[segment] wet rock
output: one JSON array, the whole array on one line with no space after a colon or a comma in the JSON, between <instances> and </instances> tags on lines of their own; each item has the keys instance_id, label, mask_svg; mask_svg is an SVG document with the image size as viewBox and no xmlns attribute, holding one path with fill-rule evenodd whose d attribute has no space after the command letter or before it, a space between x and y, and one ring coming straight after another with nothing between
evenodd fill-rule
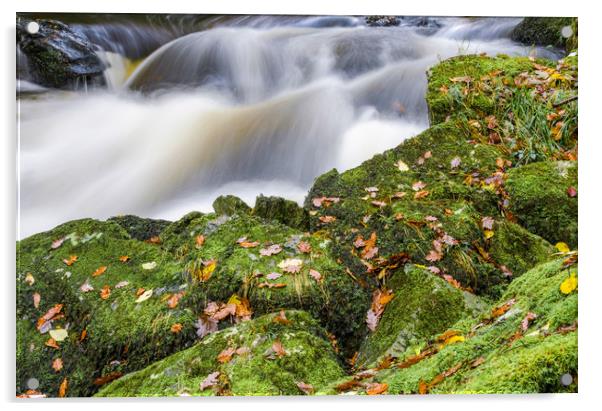
<instances>
[{"instance_id":1,"label":"wet rock","mask_svg":"<svg viewBox=\"0 0 602 411\"><path fill-rule=\"evenodd\" d=\"M511 34L512 40L530 45L547 46L553 46L559 48L565 48L567 40L562 34L562 28L571 26L575 18L565 17L525 17L523 21L516 26Z\"/></svg>"},{"instance_id":2,"label":"wet rock","mask_svg":"<svg viewBox=\"0 0 602 411\"><path fill-rule=\"evenodd\" d=\"M172 222L165 220L157 219L143 218L132 215L127 215L123 216L118 216L110 218L108 221L112 221L118 224L128 232L132 238L143 241L160 235L160 233Z\"/></svg>"},{"instance_id":3,"label":"wet rock","mask_svg":"<svg viewBox=\"0 0 602 411\"><path fill-rule=\"evenodd\" d=\"M236 214L247 214L251 212L251 208L242 200L239 197L231 195L222 195L217 198L213 203L213 208L218 215L228 215L228 216Z\"/></svg>"},{"instance_id":4,"label":"wet rock","mask_svg":"<svg viewBox=\"0 0 602 411\"><path fill-rule=\"evenodd\" d=\"M399 18L396 16L390 16L374 15L372 16L366 16L365 19L367 25L374 27L378 27L397 26L399 23Z\"/></svg>"},{"instance_id":5,"label":"wet rock","mask_svg":"<svg viewBox=\"0 0 602 411\"><path fill-rule=\"evenodd\" d=\"M22 53L27 56L28 68L31 76L34 81L42 86L65 89L72 89L105 84L103 72L106 67L95 52L95 48L87 39L71 30L66 24L52 20L35 20L40 30L36 33L30 33L27 29L27 25L34 20L24 18L20 18L17 24L17 42Z\"/></svg>"},{"instance_id":6,"label":"wet rock","mask_svg":"<svg viewBox=\"0 0 602 411\"><path fill-rule=\"evenodd\" d=\"M253 214L269 220L275 220L288 226L302 230L309 230L309 216L306 210L299 206L296 202L279 197L274 196L266 197L260 194L256 200L255 206L253 210Z\"/></svg>"}]
</instances>

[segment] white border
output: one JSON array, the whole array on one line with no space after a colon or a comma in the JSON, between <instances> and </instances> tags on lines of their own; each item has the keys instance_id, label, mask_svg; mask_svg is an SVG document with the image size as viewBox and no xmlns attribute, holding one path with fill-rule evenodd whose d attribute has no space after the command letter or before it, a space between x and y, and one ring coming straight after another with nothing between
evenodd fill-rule
<instances>
[{"instance_id":1,"label":"white border","mask_svg":"<svg viewBox=\"0 0 602 411\"><path fill-rule=\"evenodd\" d=\"M0 65L2 84L2 116L3 134L0 138L2 146L2 178L0 182L3 195L0 247L3 266L2 333L2 350L5 378L0 379L5 409L22 408L92 409L104 410L117 406L138 406L163 411L168 407L224 410L237 408L241 411L257 409L300 410L309 407L363 409L377 407L384 411L399 408L427 410L470 409L505 410L519 408L554 410L566 410L575 406L588 409L596 403L602 373L600 347L602 342L600 298L602 270L597 269L602 263L597 257L600 232L600 162L602 134L599 120L602 115L599 92L602 88L602 65L600 61L601 20L594 7L585 2L552 0L527 2L522 0L484 1L432 1L373 0L367 1L341 0L221 0L209 2L177 0L143 1L113 0L90 1L74 0L23 0L11 5L5 0L1 4L3 51ZM360 14L439 15L460 15L469 16L492 15L518 16L531 15L579 16L580 84L579 107L580 111L579 190L580 246L579 395L486 396L439 396L367 398L265 398L149 400L51 400L31 402L14 401L14 338L15 282L16 173L15 36L15 15L16 11L96 12L277 14Z\"/></svg>"}]
</instances>

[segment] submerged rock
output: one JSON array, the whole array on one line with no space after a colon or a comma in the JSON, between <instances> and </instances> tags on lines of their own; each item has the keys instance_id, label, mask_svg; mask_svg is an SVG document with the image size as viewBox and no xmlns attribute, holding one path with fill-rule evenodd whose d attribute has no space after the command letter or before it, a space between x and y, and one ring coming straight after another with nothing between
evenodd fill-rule
<instances>
[{"instance_id":1,"label":"submerged rock","mask_svg":"<svg viewBox=\"0 0 602 411\"><path fill-rule=\"evenodd\" d=\"M286 322L274 320L282 314L269 314L210 335L194 346L156 363L140 371L127 375L103 388L96 397L126 396L239 395L303 395L302 383L309 392L320 389L333 380L341 378L344 374L326 333L309 314L299 311L284 311ZM213 383L206 379L209 375L214 375ZM231 352L219 357L228 348Z\"/></svg>"},{"instance_id":2,"label":"submerged rock","mask_svg":"<svg viewBox=\"0 0 602 411\"><path fill-rule=\"evenodd\" d=\"M31 34L27 29L27 25L34 21L24 18L19 18L17 24L17 42L22 53L27 57L27 61L29 74L34 81L42 86L65 89L72 89L105 84L103 73L106 67L102 61L95 52L95 47L84 37L70 29L68 25L55 20L35 20L39 27L39 31Z\"/></svg>"}]
</instances>

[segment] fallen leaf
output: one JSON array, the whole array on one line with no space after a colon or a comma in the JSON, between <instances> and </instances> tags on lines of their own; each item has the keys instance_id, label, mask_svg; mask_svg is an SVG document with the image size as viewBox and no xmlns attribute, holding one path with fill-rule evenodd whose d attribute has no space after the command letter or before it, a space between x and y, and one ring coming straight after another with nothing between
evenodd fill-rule
<instances>
[{"instance_id":1,"label":"fallen leaf","mask_svg":"<svg viewBox=\"0 0 602 411\"><path fill-rule=\"evenodd\" d=\"M247 241L243 241L238 244L243 248L252 248L257 247L260 243L257 241L251 242Z\"/></svg>"},{"instance_id":2,"label":"fallen leaf","mask_svg":"<svg viewBox=\"0 0 602 411\"><path fill-rule=\"evenodd\" d=\"M81 332L79 340L81 342L86 338L87 334L87 329L85 329Z\"/></svg>"},{"instance_id":3,"label":"fallen leaf","mask_svg":"<svg viewBox=\"0 0 602 411\"><path fill-rule=\"evenodd\" d=\"M130 257L126 255L122 255L124 256L120 256L119 259L120 262L125 263L129 261L130 259Z\"/></svg>"},{"instance_id":4,"label":"fallen leaf","mask_svg":"<svg viewBox=\"0 0 602 411\"><path fill-rule=\"evenodd\" d=\"M63 367L63 362L61 358L55 358L52 363L52 368L56 371L54 372L59 372Z\"/></svg>"},{"instance_id":5,"label":"fallen leaf","mask_svg":"<svg viewBox=\"0 0 602 411\"><path fill-rule=\"evenodd\" d=\"M196 248L201 248L203 245L205 241L205 237L202 235L197 235L195 238L195 244Z\"/></svg>"},{"instance_id":6,"label":"fallen leaf","mask_svg":"<svg viewBox=\"0 0 602 411\"><path fill-rule=\"evenodd\" d=\"M136 303L140 303L149 299L153 294L153 289L149 289L151 290L143 291L143 292L135 301Z\"/></svg>"},{"instance_id":7,"label":"fallen leaf","mask_svg":"<svg viewBox=\"0 0 602 411\"><path fill-rule=\"evenodd\" d=\"M125 287L128 285L129 285L129 281L124 280L122 281L121 281L115 285L115 288L118 289Z\"/></svg>"},{"instance_id":8,"label":"fallen leaf","mask_svg":"<svg viewBox=\"0 0 602 411\"><path fill-rule=\"evenodd\" d=\"M171 309L173 309L177 307L179 300L184 294L183 292L178 292L180 293L175 293L171 295L167 302L168 307Z\"/></svg>"},{"instance_id":9,"label":"fallen leaf","mask_svg":"<svg viewBox=\"0 0 602 411\"><path fill-rule=\"evenodd\" d=\"M367 386L366 393L369 395L379 395L385 393L388 389L388 385L385 383L368 383Z\"/></svg>"},{"instance_id":10,"label":"fallen leaf","mask_svg":"<svg viewBox=\"0 0 602 411\"><path fill-rule=\"evenodd\" d=\"M530 324L533 320L537 318L537 316L536 314L532 312L528 312L527 314L521 322L521 328L523 332L527 330Z\"/></svg>"},{"instance_id":11,"label":"fallen leaf","mask_svg":"<svg viewBox=\"0 0 602 411\"><path fill-rule=\"evenodd\" d=\"M232 358L236 350L236 348L232 347L228 347L219 353L217 357L217 361L223 364L228 363Z\"/></svg>"},{"instance_id":12,"label":"fallen leaf","mask_svg":"<svg viewBox=\"0 0 602 411\"><path fill-rule=\"evenodd\" d=\"M84 293L89 292L94 290L94 289L87 279L79 288L80 291Z\"/></svg>"},{"instance_id":13,"label":"fallen leaf","mask_svg":"<svg viewBox=\"0 0 602 411\"><path fill-rule=\"evenodd\" d=\"M568 253L570 252L570 248L569 247L566 243L562 242L559 242L555 244L555 248L561 253Z\"/></svg>"},{"instance_id":14,"label":"fallen leaf","mask_svg":"<svg viewBox=\"0 0 602 411\"><path fill-rule=\"evenodd\" d=\"M427 394L428 392L428 386L426 382L422 380L419 381L418 389L418 393L421 394Z\"/></svg>"},{"instance_id":15,"label":"fallen leaf","mask_svg":"<svg viewBox=\"0 0 602 411\"><path fill-rule=\"evenodd\" d=\"M282 251L282 247L281 246L277 244L273 244L264 249L260 249L260 255L265 256L270 256L275 255L281 252Z\"/></svg>"},{"instance_id":16,"label":"fallen leaf","mask_svg":"<svg viewBox=\"0 0 602 411\"><path fill-rule=\"evenodd\" d=\"M182 329L182 324L180 323L175 323L171 326L170 331L175 334L179 333Z\"/></svg>"},{"instance_id":17,"label":"fallen leaf","mask_svg":"<svg viewBox=\"0 0 602 411\"><path fill-rule=\"evenodd\" d=\"M485 239L489 239L493 237L494 235L494 231L492 230L484 230L484 235Z\"/></svg>"},{"instance_id":18,"label":"fallen leaf","mask_svg":"<svg viewBox=\"0 0 602 411\"><path fill-rule=\"evenodd\" d=\"M200 390L203 391L208 388L215 386L218 382L218 376L219 378L221 372L217 371L208 375L200 384Z\"/></svg>"},{"instance_id":19,"label":"fallen leaf","mask_svg":"<svg viewBox=\"0 0 602 411\"><path fill-rule=\"evenodd\" d=\"M43 324L52 320L52 319L60 313L63 307L63 304L56 304L46 312L43 316L38 319L37 326L37 327L39 331Z\"/></svg>"},{"instance_id":20,"label":"fallen leaf","mask_svg":"<svg viewBox=\"0 0 602 411\"><path fill-rule=\"evenodd\" d=\"M159 236L153 236L145 241L148 243L152 244L156 244L155 245L161 244L161 240Z\"/></svg>"},{"instance_id":21,"label":"fallen leaf","mask_svg":"<svg viewBox=\"0 0 602 411\"><path fill-rule=\"evenodd\" d=\"M103 376L99 377L94 380L94 385L101 386L106 384L119 378L123 375L121 372L117 371L113 371Z\"/></svg>"},{"instance_id":22,"label":"fallen leaf","mask_svg":"<svg viewBox=\"0 0 602 411\"><path fill-rule=\"evenodd\" d=\"M336 217L328 215L324 216L318 217L321 222L326 224L329 223L336 221Z\"/></svg>"},{"instance_id":23,"label":"fallen leaf","mask_svg":"<svg viewBox=\"0 0 602 411\"><path fill-rule=\"evenodd\" d=\"M62 398L66 396L67 391L68 387L68 381L66 377L65 377L61 383L59 389L58 393L58 397Z\"/></svg>"},{"instance_id":24,"label":"fallen leaf","mask_svg":"<svg viewBox=\"0 0 602 411\"><path fill-rule=\"evenodd\" d=\"M78 257L76 255L72 255L67 259L63 259L63 261L67 266L71 266L72 265L77 261Z\"/></svg>"},{"instance_id":25,"label":"fallen leaf","mask_svg":"<svg viewBox=\"0 0 602 411\"><path fill-rule=\"evenodd\" d=\"M309 271L309 275L313 277L317 282L320 282L322 278L322 275L317 271L313 269L310 269Z\"/></svg>"},{"instance_id":26,"label":"fallen leaf","mask_svg":"<svg viewBox=\"0 0 602 411\"><path fill-rule=\"evenodd\" d=\"M381 201L372 201L371 204L377 207L381 208L386 206L387 204L385 202Z\"/></svg>"},{"instance_id":27,"label":"fallen leaf","mask_svg":"<svg viewBox=\"0 0 602 411\"><path fill-rule=\"evenodd\" d=\"M284 272L293 273L299 273L304 262L300 259L290 258L282 261L278 264L278 267L282 269Z\"/></svg>"},{"instance_id":28,"label":"fallen leaf","mask_svg":"<svg viewBox=\"0 0 602 411\"><path fill-rule=\"evenodd\" d=\"M102 275L107 269L107 266L101 266L92 273L92 276L95 277Z\"/></svg>"},{"instance_id":29,"label":"fallen leaf","mask_svg":"<svg viewBox=\"0 0 602 411\"><path fill-rule=\"evenodd\" d=\"M395 166L402 172L408 171L409 169L408 165L404 162L401 160L399 160L399 161L395 163Z\"/></svg>"},{"instance_id":30,"label":"fallen leaf","mask_svg":"<svg viewBox=\"0 0 602 411\"><path fill-rule=\"evenodd\" d=\"M425 190L423 190L416 192L414 195L414 199L421 199L426 197L429 195L429 191Z\"/></svg>"},{"instance_id":31,"label":"fallen leaf","mask_svg":"<svg viewBox=\"0 0 602 411\"><path fill-rule=\"evenodd\" d=\"M578 284L578 280L576 275L575 272L571 272L569 277L564 280L561 284L560 286L560 290L563 294L567 295L571 293L575 290L577 289Z\"/></svg>"},{"instance_id":32,"label":"fallen leaf","mask_svg":"<svg viewBox=\"0 0 602 411\"><path fill-rule=\"evenodd\" d=\"M351 380L344 382L340 384L335 387L336 391L340 393L348 391L353 388L360 387L363 385L360 381L358 381L355 379L351 379Z\"/></svg>"},{"instance_id":33,"label":"fallen leaf","mask_svg":"<svg viewBox=\"0 0 602 411\"><path fill-rule=\"evenodd\" d=\"M338 203L341 199L337 197L320 197L318 198L314 198L312 201L313 205L318 208L322 206L323 203L325 207L329 207L332 203Z\"/></svg>"},{"instance_id":34,"label":"fallen leaf","mask_svg":"<svg viewBox=\"0 0 602 411\"><path fill-rule=\"evenodd\" d=\"M312 395L314 392L314 388L311 384L307 384L301 381L302 382L296 382L296 384L300 390L306 394L307 395Z\"/></svg>"},{"instance_id":35,"label":"fallen leaf","mask_svg":"<svg viewBox=\"0 0 602 411\"><path fill-rule=\"evenodd\" d=\"M151 270L157 267L157 263L154 261L150 262L147 262L142 264L142 268L146 270Z\"/></svg>"},{"instance_id":36,"label":"fallen leaf","mask_svg":"<svg viewBox=\"0 0 602 411\"><path fill-rule=\"evenodd\" d=\"M486 230L493 230L494 219L491 217L483 217L481 221L482 228Z\"/></svg>"},{"instance_id":37,"label":"fallen leaf","mask_svg":"<svg viewBox=\"0 0 602 411\"><path fill-rule=\"evenodd\" d=\"M499 317L507 312L515 303L516 302L514 298L513 298L501 305L492 309L491 316L492 318L496 318Z\"/></svg>"},{"instance_id":38,"label":"fallen leaf","mask_svg":"<svg viewBox=\"0 0 602 411\"><path fill-rule=\"evenodd\" d=\"M274 272L267 274L266 277L269 280L274 280L279 278L283 275L282 274Z\"/></svg>"},{"instance_id":39,"label":"fallen leaf","mask_svg":"<svg viewBox=\"0 0 602 411\"><path fill-rule=\"evenodd\" d=\"M577 192L576 188L575 188L571 186L567 190L567 195L570 197L575 197L577 196Z\"/></svg>"},{"instance_id":40,"label":"fallen leaf","mask_svg":"<svg viewBox=\"0 0 602 411\"><path fill-rule=\"evenodd\" d=\"M27 284L31 286L32 285L35 283L35 279L33 275L31 273L27 273L24 280Z\"/></svg>"},{"instance_id":41,"label":"fallen leaf","mask_svg":"<svg viewBox=\"0 0 602 411\"><path fill-rule=\"evenodd\" d=\"M432 262L439 261L443 257L442 253L435 250L430 250L428 254L425 257L426 260Z\"/></svg>"},{"instance_id":42,"label":"fallen leaf","mask_svg":"<svg viewBox=\"0 0 602 411\"><path fill-rule=\"evenodd\" d=\"M105 300L108 299L111 293L111 290L109 285L105 285L101 290L100 295L101 299Z\"/></svg>"},{"instance_id":43,"label":"fallen leaf","mask_svg":"<svg viewBox=\"0 0 602 411\"><path fill-rule=\"evenodd\" d=\"M37 292L36 292L32 295L33 303L33 304L35 308L38 308L41 300L41 295Z\"/></svg>"},{"instance_id":44,"label":"fallen leaf","mask_svg":"<svg viewBox=\"0 0 602 411\"><path fill-rule=\"evenodd\" d=\"M419 191L426 187L426 185L425 183L421 181L416 181L418 182L414 182L411 187L415 191Z\"/></svg>"},{"instance_id":45,"label":"fallen leaf","mask_svg":"<svg viewBox=\"0 0 602 411\"><path fill-rule=\"evenodd\" d=\"M309 242L301 241L297 246L298 250L302 253L310 253L311 251L311 246Z\"/></svg>"},{"instance_id":46,"label":"fallen leaf","mask_svg":"<svg viewBox=\"0 0 602 411\"><path fill-rule=\"evenodd\" d=\"M211 333L217 332L218 328L218 322L210 318L201 317L197 320L195 324L195 328L197 328L197 335L200 339Z\"/></svg>"},{"instance_id":47,"label":"fallen leaf","mask_svg":"<svg viewBox=\"0 0 602 411\"><path fill-rule=\"evenodd\" d=\"M471 362L470 366L471 368L475 368L479 366L485 362L485 358L482 356L480 356L472 362Z\"/></svg>"},{"instance_id":48,"label":"fallen leaf","mask_svg":"<svg viewBox=\"0 0 602 411\"><path fill-rule=\"evenodd\" d=\"M286 351L284 349L280 340L275 340L271 347L276 356L280 358L287 355Z\"/></svg>"},{"instance_id":49,"label":"fallen leaf","mask_svg":"<svg viewBox=\"0 0 602 411\"><path fill-rule=\"evenodd\" d=\"M60 348L57 343L55 339L51 337L45 343L45 345L52 348L58 349Z\"/></svg>"},{"instance_id":50,"label":"fallen leaf","mask_svg":"<svg viewBox=\"0 0 602 411\"><path fill-rule=\"evenodd\" d=\"M283 325L290 325L291 323L291 321L286 318L285 311L283 310L281 310L279 314L274 317L273 322Z\"/></svg>"},{"instance_id":51,"label":"fallen leaf","mask_svg":"<svg viewBox=\"0 0 602 411\"><path fill-rule=\"evenodd\" d=\"M63 243L65 239L65 237L58 239L53 241L51 245L51 249L56 249L60 247Z\"/></svg>"},{"instance_id":52,"label":"fallen leaf","mask_svg":"<svg viewBox=\"0 0 602 411\"><path fill-rule=\"evenodd\" d=\"M454 169L458 167L461 163L461 158L457 156L453 158L450 163L452 169Z\"/></svg>"}]
</instances>

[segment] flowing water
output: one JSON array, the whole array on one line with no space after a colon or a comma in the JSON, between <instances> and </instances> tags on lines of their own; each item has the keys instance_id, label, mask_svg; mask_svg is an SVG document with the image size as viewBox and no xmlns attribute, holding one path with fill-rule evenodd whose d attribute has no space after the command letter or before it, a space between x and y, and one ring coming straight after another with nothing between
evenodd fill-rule
<instances>
[{"instance_id":1,"label":"flowing water","mask_svg":"<svg viewBox=\"0 0 602 411\"><path fill-rule=\"evenodd\" d=\"M175 220L191 210L210 211L213 200L222 193L236 194L252 205L257 194L282 196L301 202L316 176L330 169L347 170L429 127L425 99L427 69L441 60L458 54L475 53L522 55L532 54L552 58L559 57L554 51L529 48L509 41L509 33L521 19L511 18L462 19L458 18L403 19L398 27L367 27L359 17L227 16L191 22L181 19L169 26L143 25L136 23L77 24L76 29L106 50L99 53L111 67L105 72L109 88L74 92L47 92L34 98L19 98L19 185L20 237L26 236L72 219L86 217L105 218L122 213ZM128 77L133 60L149 53L154 49Z\"/></svg>"}]
</instances>

